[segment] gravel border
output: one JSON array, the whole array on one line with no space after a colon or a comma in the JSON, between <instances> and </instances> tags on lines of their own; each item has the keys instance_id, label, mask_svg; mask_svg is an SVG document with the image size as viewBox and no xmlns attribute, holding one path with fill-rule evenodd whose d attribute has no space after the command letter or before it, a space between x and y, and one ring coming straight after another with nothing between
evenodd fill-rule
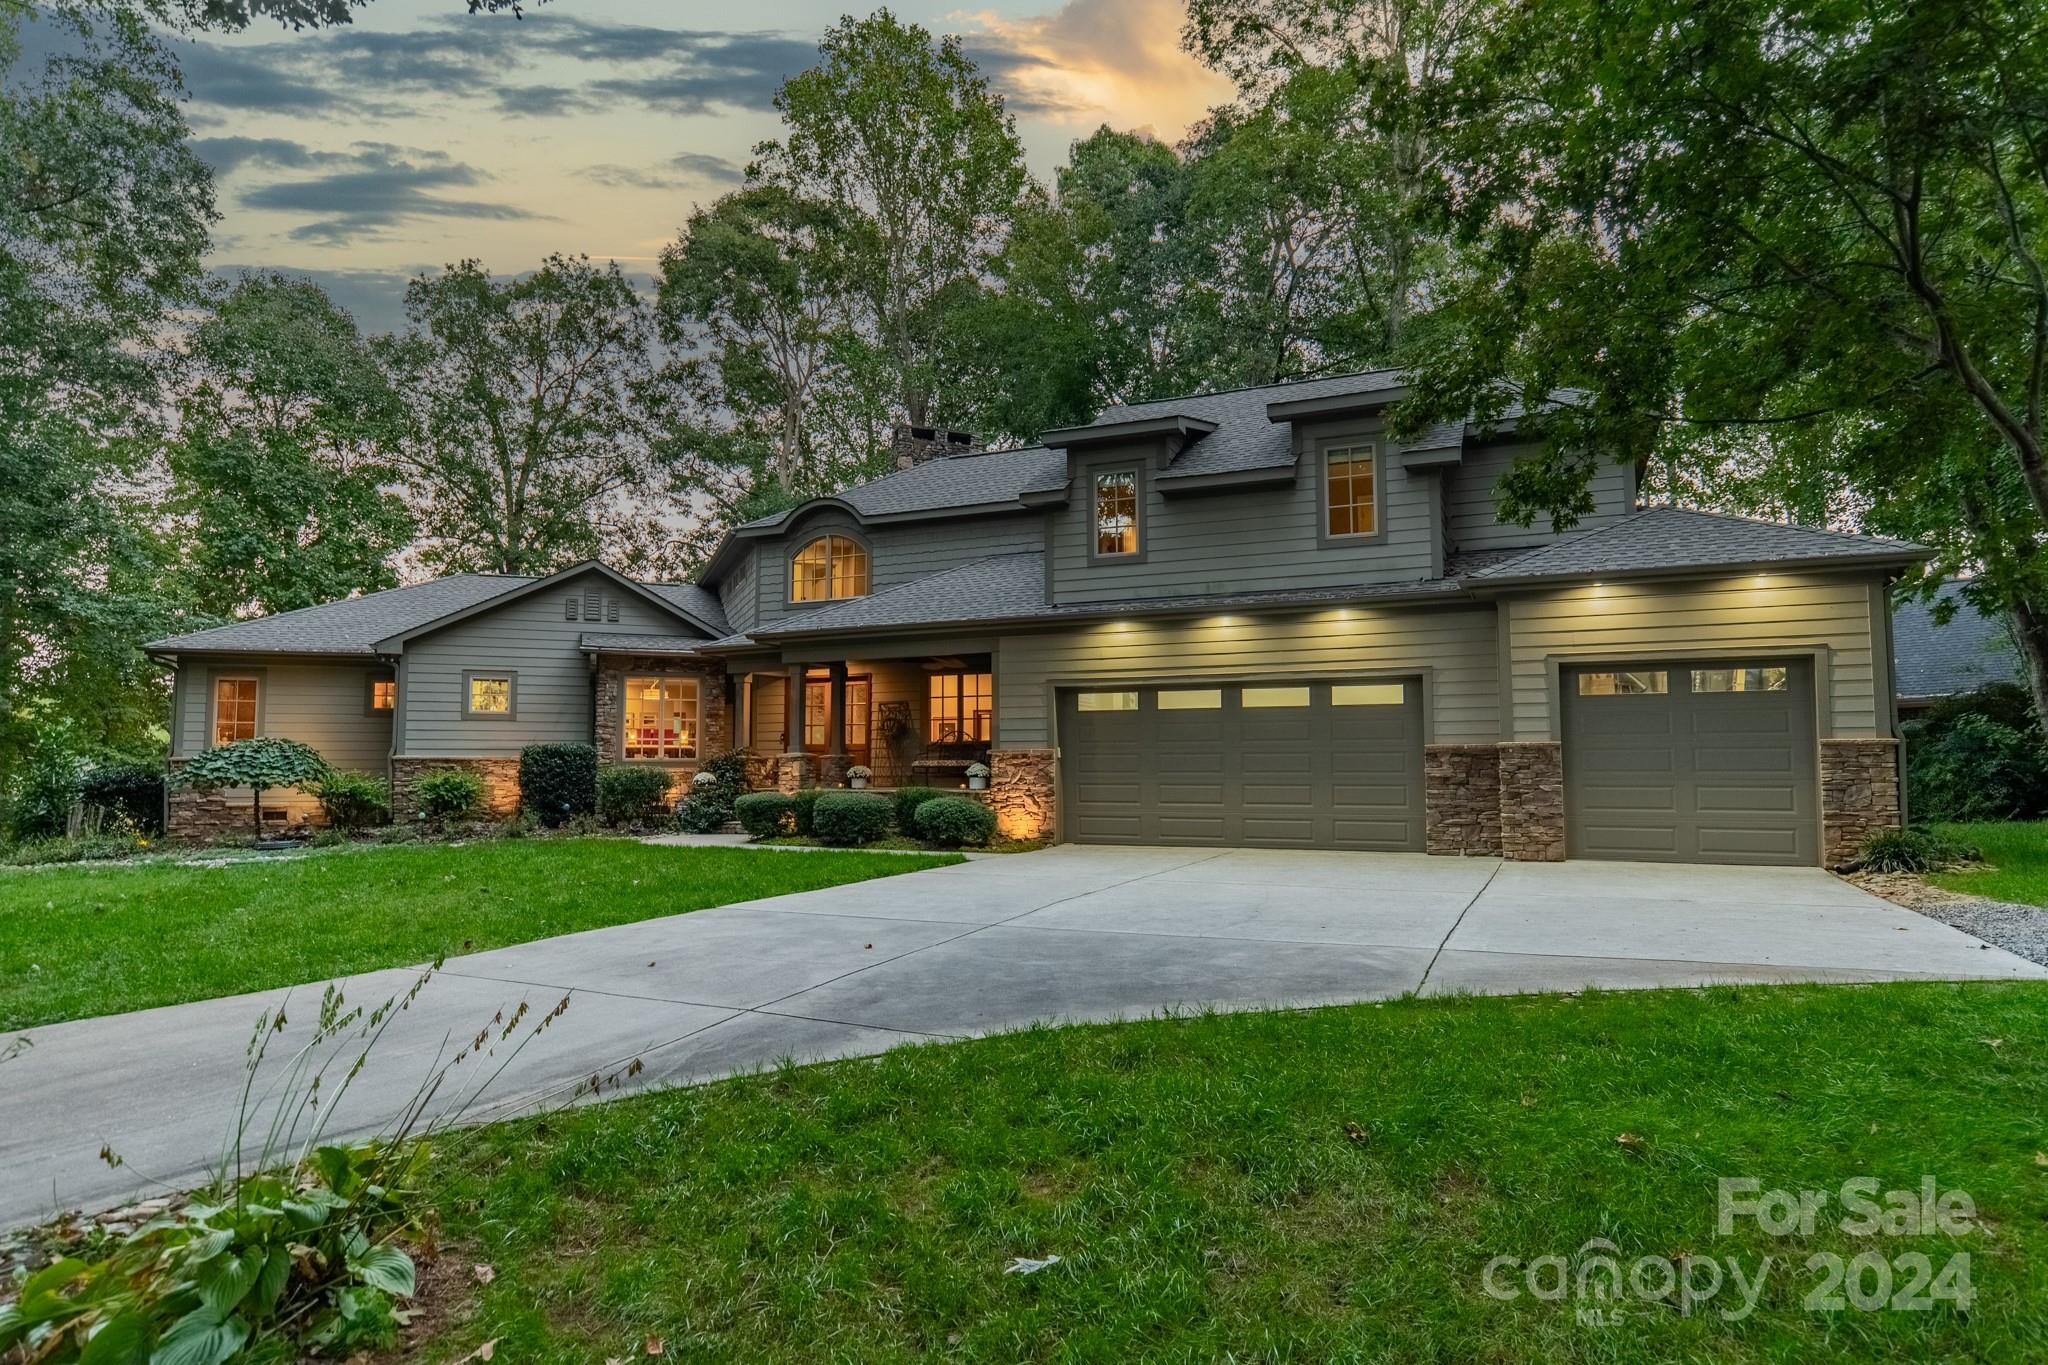
<instances>
[{"instance_id":1,"label":"gravel border","mask_svg":"<svg viewBox=\"0 0 2048 1365\"><path fill-rule=\"evenodd\" d=\"M1932 902L1909 907L1919 913L1942 922L2037 964L2048 965L2048 911L2032 905L1967 898L1944 902Z\"/></svg>"}]
</instances>

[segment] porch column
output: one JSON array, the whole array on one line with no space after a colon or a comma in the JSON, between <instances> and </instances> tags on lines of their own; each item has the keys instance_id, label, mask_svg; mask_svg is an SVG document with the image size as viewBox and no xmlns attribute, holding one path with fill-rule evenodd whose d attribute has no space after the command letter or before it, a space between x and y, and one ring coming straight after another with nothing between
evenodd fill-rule
<instances>
[{"instance_id":1,"label":"porch column","mask_svg":"<svg viewBox=\"0 0 2048 1365\"><path fill-rule=\"evenodd\" d=\"M793 793L810 785L808 764L803 752L804 690L805 667L801 664L791 664L788 669L786 682L784 752L778 757L776 767L776 786L783 793Z\"/></svg>"},{"instance_id":2,"label":"porch column","mask_svg":"<svg viewBox=\"0 0 2048 1365\"><path fill-rule=\"evenodd\" d=\"M844 660L829 664L829 695L827 718L826 752L819 762L818 781L822 787L845 786L851 757L846 752L845 729L846 697L848 671Z\"/></svg>"}]
</instances>

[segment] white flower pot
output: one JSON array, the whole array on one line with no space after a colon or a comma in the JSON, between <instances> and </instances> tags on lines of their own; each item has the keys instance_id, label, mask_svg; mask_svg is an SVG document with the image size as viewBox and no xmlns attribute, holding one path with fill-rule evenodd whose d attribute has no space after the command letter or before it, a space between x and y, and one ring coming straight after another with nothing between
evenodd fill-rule
<instances>
[{"instance_id":1,"label":"white flower pot","mask_svg":"<svg viewBox=\"0 0 2048 1365\"><path fill-rule=\"evenodd\" d=\"M968 776L968 789L976 791L987 790L989 779L983 776Z\"/></svg>"},{"instance_id":2,"label":"white flower pot","mask_svg":"<svg viewBox=\"0 0 2048 1365\"><path fill-rule=\"evenodd\" d=\"M848 782L851 789L857 790L861 790L866 788L868 784L868 779L864 777L854 776L848 778Z\"/></svg>"}]
</instances>

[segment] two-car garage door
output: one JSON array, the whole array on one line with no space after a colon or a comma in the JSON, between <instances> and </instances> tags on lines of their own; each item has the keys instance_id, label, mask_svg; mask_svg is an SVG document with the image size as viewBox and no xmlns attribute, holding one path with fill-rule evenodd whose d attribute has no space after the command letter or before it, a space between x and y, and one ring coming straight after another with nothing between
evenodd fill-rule
<instances>
[{"instance_id":1,"label":"two-car garage door","mask_svg":"<svg viewBox=\"0 0 2048 1365\"><path fill-rule=\"evenodd\" d=\"M1423 849L1422 720L1418 681L1351 681L1074 690L1062 694L1060 728L1066 826L1078 843L1301 847L1396 851Z\"/></svg>"}]
</instances>

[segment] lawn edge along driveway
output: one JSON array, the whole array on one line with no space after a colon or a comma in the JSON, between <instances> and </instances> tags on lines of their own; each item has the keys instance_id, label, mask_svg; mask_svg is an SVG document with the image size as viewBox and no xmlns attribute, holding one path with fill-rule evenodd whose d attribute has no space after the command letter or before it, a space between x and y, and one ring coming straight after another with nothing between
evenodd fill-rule
<instances>
[{"instance_id":1,"label":"lawn edge along driveway","mask_svg":"<svg viewBox=\"0 0 2048 1365\"><path fill-rule=\"evenodd\" d=\"M793 858L745 849L661 847L631 839L591 837L337 848L279 858L75 865L0 872L0 1033L77 1019L216 998L420 963L594 929L955 864L959 857L836 852Z\"/></svg>"}]
</instances>

